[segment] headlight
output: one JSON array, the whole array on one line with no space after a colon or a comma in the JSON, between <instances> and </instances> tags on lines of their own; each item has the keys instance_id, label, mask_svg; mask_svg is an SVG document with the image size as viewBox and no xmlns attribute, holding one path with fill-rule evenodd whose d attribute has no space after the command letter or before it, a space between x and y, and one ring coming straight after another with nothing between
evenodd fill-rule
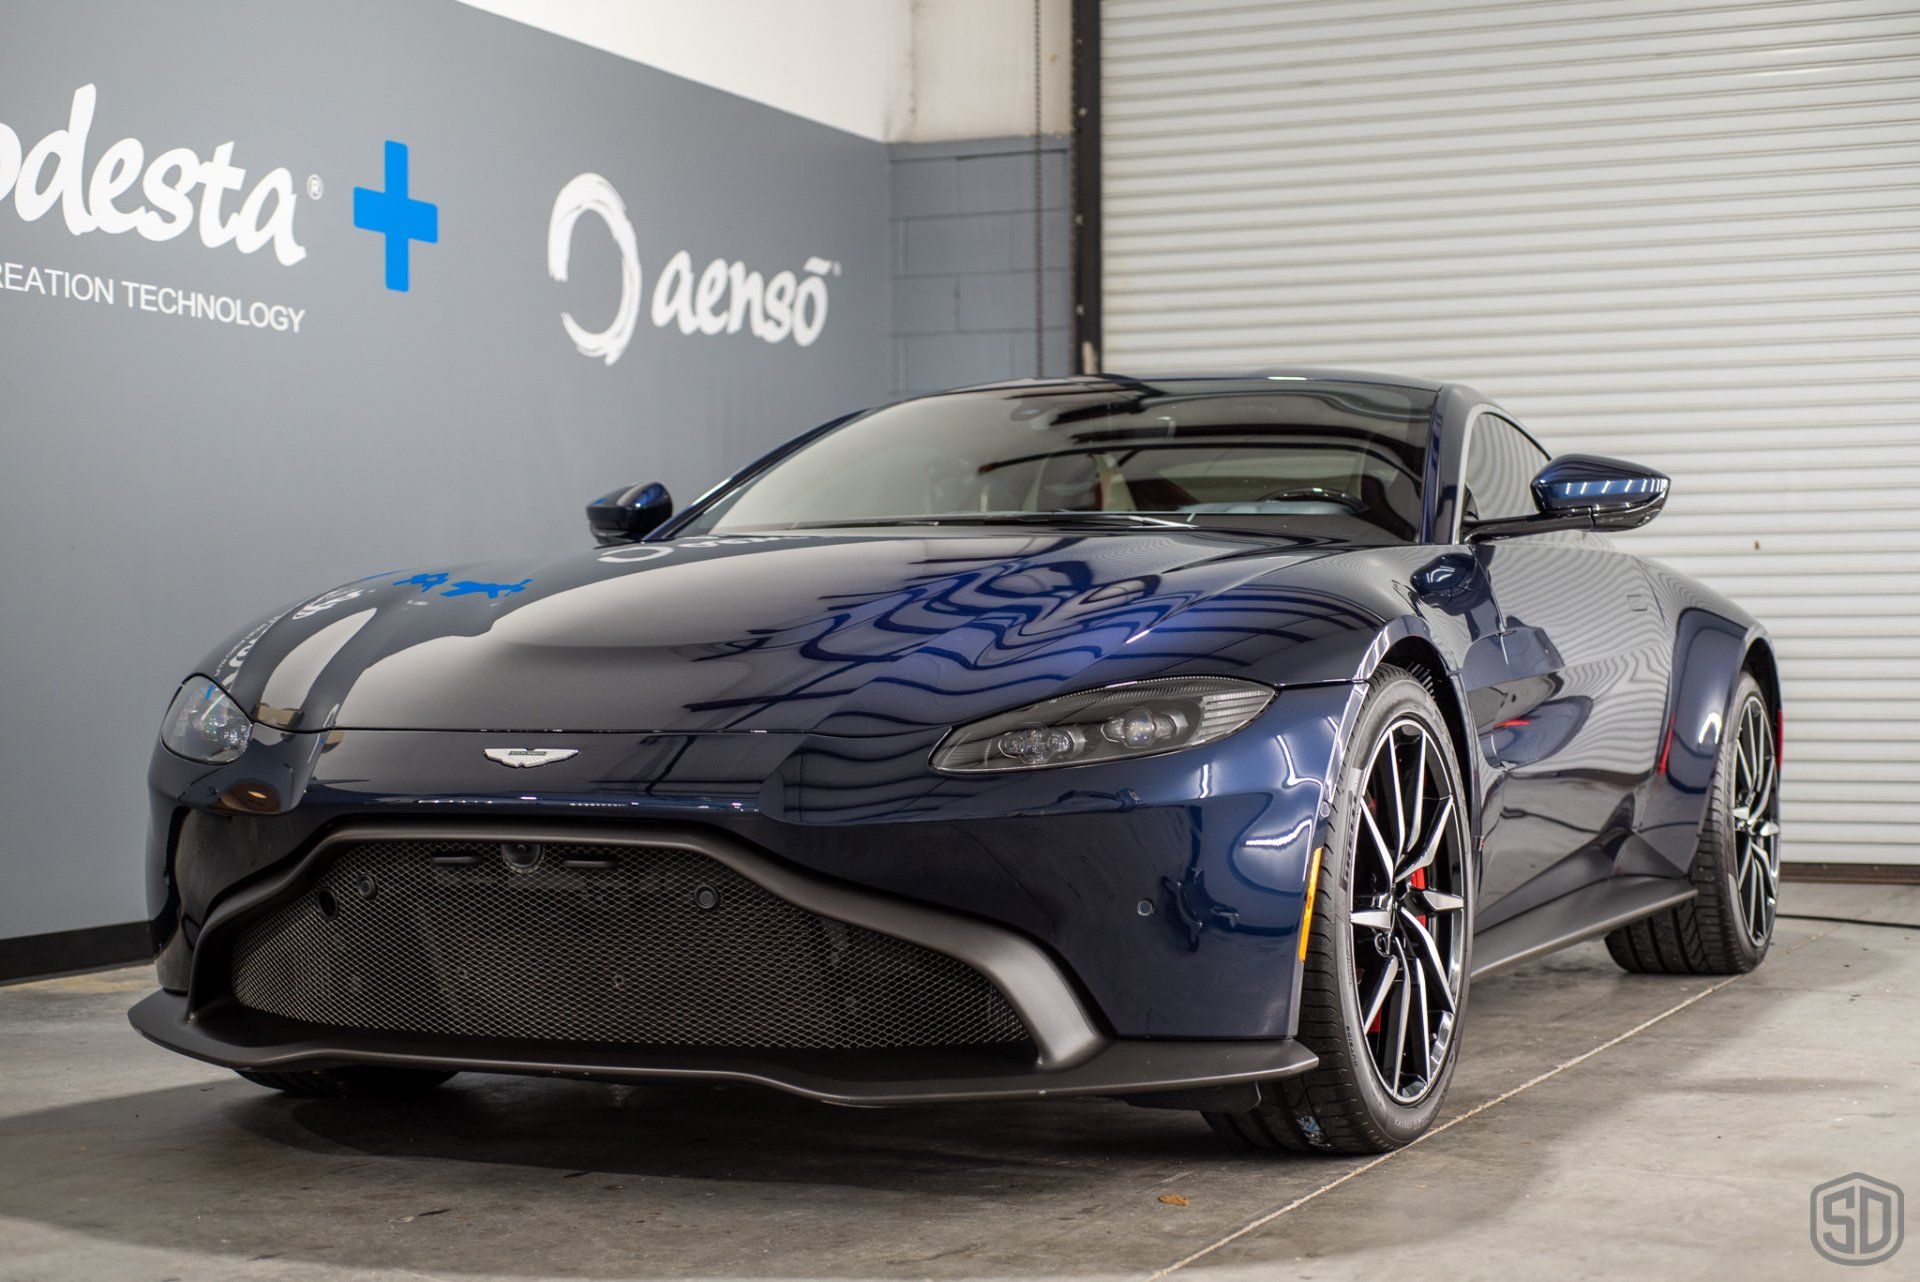
<instances>
[{"instance_id":1,"label":"headlight","mask_svg":"<svg viewBox=\"0 0 1920 1282\"><path fill-rule=\"evenodd\" d=\"M195 675L182 685L166 713L160 740L168 750L191 760L212 764L231 762L241 756L250 742L252 724L242 709L215 682Z\"/></svg>"},{"instance_id":2,"label":"headlight","mask_svg":"<svg viewBox=\"0 0 1920 1282\"><path fill-rule=\"evenodd\" d=\"M952 773L1020 771L1159 755L1218 740L1247 725L1262 712L1275 695L1269 687L1237 679L1198 677L1147 680L1056 698L958 728L946 737L932 755L933 768Z\"/></svg>"}]
</instances>

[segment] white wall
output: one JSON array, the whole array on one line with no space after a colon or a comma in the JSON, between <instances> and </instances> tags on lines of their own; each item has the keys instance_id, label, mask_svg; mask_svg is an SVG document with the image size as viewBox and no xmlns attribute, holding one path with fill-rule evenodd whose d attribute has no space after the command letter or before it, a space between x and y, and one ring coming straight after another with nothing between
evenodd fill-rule
<instances>
[{"instance_id":1,"label":"white wall","mask_svg":"<svg viewBox=\"0 0 1920 1282\"><path fill-rule=\"evenodd\" d=\"M895 141L931 141L1002 137L1033 132L1033 96L1034 0L920 0L910 6L914 14L909 113L903 131L889 137ZM1067 0L1041 0L1041 28L1043 133L1064 133L1070 128L1070 6Z\"/></svg>"},{"instance_id":2,"label":"white wall","mask_svg":"<svg viewBox=\"0 0 1920 1282\"><path fill-rule=\"evenodd\" d=\"M908 78L912 6L901 0L578 0L466 0L477 7L771 106L873 139L890 138L902 113L898 97Z\"/></svg>"},{"instance_id":3,"label":"white wall","mask_svg":"<svg viewBox=\"0 0 1920 1282\"><path fill-rule=\"evenodd\" d=\"M474 6L865 137L895 142L998 137L1032 132L1034 0L627 0L465 0ZM1069 0L1041 0L1044 130L1063 133L1069 126Z\"/></svg>"}]
</instances>

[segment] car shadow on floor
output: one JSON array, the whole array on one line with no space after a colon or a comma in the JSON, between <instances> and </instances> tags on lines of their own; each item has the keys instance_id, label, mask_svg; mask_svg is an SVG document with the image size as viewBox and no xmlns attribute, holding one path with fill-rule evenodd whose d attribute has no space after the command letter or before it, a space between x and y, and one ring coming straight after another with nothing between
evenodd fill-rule
<instances>
[{"instance_id":1,"label":"car shadow on floor","mask_svg":"<svg viewBox=\"0 0 1920 1282\"><path fill-rule=\"evenodd\" d=\"M1253 1154L1226 1147L1195 1114L1142 1109L1104 1100L872 1110L837 1109L751 1088L636 1088L547 1080L469 1076L415 1100L382 1102L287 1099L233 1079L62 1106L0 1120L0 1153L15 1177L0 1183L0 1215L140 1248L201 1256L202 1276L260 1257L345 1268L530 1276L1021 1276L1143 1273L1162 1266L1359 1165L1359 1160Z\"/></svg>"},{"instance_id":2,"label":"car shadow on floor","mask_svg":"<svg viewBox=\"0 0 1920 1282\"><path fill-rule=\"evenodd\" d=\"M495 1162L505 1166L688 1180L717 1180L914 1192L931 1197L964 1197L993 1192L1021 1172L1059 1188L1117 1158L1146 1163L1188 1163L1232 1157L1196 1114L1139 1110L1108 1100L1061 1101L1048 1104L851 1109L816 1103L746 1086L636 1087L493 1077L461 1077L441 1090L406 1102L238 1099L222 1110L228 1121L273 1144L319 1152L349 1150L384 1158Z\"/></svg>"}]
</instances>

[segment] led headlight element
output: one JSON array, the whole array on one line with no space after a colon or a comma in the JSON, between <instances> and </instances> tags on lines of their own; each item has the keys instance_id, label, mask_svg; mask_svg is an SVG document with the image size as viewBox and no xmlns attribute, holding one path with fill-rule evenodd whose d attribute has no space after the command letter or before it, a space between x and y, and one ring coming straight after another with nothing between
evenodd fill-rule
<instances>
[{"instance_id":1,"label":"led headlight element","mask_svg":"<svg viewBox=\"0 0 1920 1282\"><path fill-rule=\"evenodd\" d=\"M166 713L161 734L161 742L169 751L188 759L210 764L228 763L240 757L250 742L252 725L245 712L215 682L195 675L184 682Z\"/></svg>"},{"instance_id":2,"label":"led headlight element","mask_svg":"<svg viewBox=\"0 0 1920 1282\"><path fill-rule=\"evenodd\" d=\"M1274 691L1265 685L1229 678L1198 677L1153 679L1055 698L955 729L935 750L931 763L936 770L952 773L1018 771L1137 758L1181 750L1223 738L1253 721L1273 699Z\"/></svg>"}]
</instances>

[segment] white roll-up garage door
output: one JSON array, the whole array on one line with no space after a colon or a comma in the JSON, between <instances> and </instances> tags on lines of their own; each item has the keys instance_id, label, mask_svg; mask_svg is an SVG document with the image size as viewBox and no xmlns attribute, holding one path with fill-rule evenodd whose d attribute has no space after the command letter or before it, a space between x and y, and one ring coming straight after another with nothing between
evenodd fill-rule
<instances>
[{"instance_id":1,"label":"white roll-up garage door","mask_svg":"<svg viewBox=\"0 0 1920 1282\"><path fill-rule=\"evenodd\" d=\"M1785 813L1790 861L1920 862L1920 16L1897 0L1287 0L1107 0L1102 6L1104 366L1110 370L1294 363L1381 369L1468 382L1507 405L1553 448L1620 454L1665 469L1676 481L1666 514L1622 545L1705 579L1754 611L1777 637L1789 705Z\"/></svg>"}]
</instances>

